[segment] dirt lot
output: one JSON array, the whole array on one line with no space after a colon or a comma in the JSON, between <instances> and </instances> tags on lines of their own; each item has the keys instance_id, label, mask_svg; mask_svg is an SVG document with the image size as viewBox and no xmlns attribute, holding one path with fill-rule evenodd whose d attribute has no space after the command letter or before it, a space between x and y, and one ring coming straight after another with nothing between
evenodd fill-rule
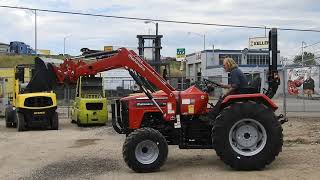
<instances>
[{"instance_id":1,"label":"dirt lot","mask_svg":"<svg viewBox=\"0 0 320 180\"><path fill-rule=\"evenodd\" d=\"M170 147L168 159L160 172L144 174L137 174L130 170L125 164L122 158L122 144L124 140L124 135L119 135L110 127L102 127L80 128L66 120L61 120L59 131L38 131L16 132L16 129L9 129L5 128L4 120L0 118L0 179L149 179L242 179L319 179L320 175L320 118L290 118L290 122L284 125L284 129L285 141L283 149L279 156L272 164L262 171L244 172L234 171L225 165L219 159L213 150L180 150L174 146Z\"/></svg>"}]
</instances>

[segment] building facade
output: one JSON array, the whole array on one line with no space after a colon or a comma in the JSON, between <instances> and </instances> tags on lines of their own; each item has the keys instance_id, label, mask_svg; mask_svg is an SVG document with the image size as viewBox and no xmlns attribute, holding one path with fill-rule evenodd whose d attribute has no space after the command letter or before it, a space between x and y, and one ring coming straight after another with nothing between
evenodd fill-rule
<instances>
[{"instance_id":1,"label":"building facade","mask_svg":"<svg viewBox=\"0 0 320 180\"><path fill-rule=\"evenodd\" d=\"M257 79L261 82L260 89L267 88L267 76L268 66L269 50L251 50L247 49L241 50L224 50L216 49L214 50L207 50L195 53L190 54L186 56L186 78L189 79L191 83L196 81L200 81L202 77L221 83L228 84L229 78L229 73L225 72L223 68L223 59L227 57L234 59L237 64L247 77L249 84L254 83ZM281 72L280 59L280 53L278 50L278 68ZM221 89L218 93L219 94L223 93Z\"/></svg>"},{"instance_id":2,"label":"building facade","mask_svg":"<svg viewBox=\"0 0 320 180\"><path fill-rule=\"evenodd\" d=\"M0 54L5 54L9 53L10 46L8 45L10 44L1 43L0 41Z\"/></svg>"}]
</instances>

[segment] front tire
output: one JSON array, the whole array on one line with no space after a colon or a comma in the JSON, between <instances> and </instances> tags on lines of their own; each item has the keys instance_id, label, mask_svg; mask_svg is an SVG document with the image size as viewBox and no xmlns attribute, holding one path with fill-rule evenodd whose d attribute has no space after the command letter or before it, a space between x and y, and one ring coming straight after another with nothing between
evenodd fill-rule
<instances>
[{"instance_id":1,"label":"front tire","mask_svg":"<svg viewBox=\"0 0 320 180\"><path fill-rule=\"evenodd\" d=\"M59 124L58 113L56 112L55 111L52 117L51 128L53 130L58 130L59 128Z\"/></svg>"},{"instance_id":2,"label":"front tire","mask_svg":"<svg viewBox=\"0 0 320 180\"><path fill-rule=\"evenodd\" d=\"M14 118L18 118L16 120L17 125L17 129L19 132L24 131L26 131L27 130L24 116L22 113L16 112L16 117Z\"/></svg>"},{"instance_id":3,"label":"front tire","mask_svg":"<svg viewBox=\"0 0 320 180\"><path fill-rule=\"evenodd\" d=\"M283 139L282 128L273 111L265 105L252 102L247 102L243 103L236 103L224 108L214 123L212 133L212 141L217 154L223 162L237 170L259 170L264 168L264 167L272 162L282 149Z\"/></svg>"},{"instance_id":4,"label":"front tire","mask_svg":"<svg viewBox=\"0 0 320 180\"><path fill-rule=\"evenodd\" d=\"M168 145L163 135L158 131L154 129L150 128L142 128L136 130L128 135L124 143L123 148L123 156L124 160L129 167L136 172L152 172L158 170L165 162L167 158L168 152Z\"/></svg>"},{"instance_id":5,"label":"front tire","mask_svg":"<svg viewBox=\"0 0 320 180\"><path fill-rule=\"evenodd\" d=\"M79 118L78 117L76 123L78 127L82 127L85 126L81 123Z\"/></svg>"}]
</instances>

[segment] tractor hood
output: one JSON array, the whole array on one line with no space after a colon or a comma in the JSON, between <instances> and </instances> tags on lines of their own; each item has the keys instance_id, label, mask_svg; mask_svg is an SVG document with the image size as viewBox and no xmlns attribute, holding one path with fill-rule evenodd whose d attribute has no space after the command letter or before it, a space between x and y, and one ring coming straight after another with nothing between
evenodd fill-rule
<instances>
[{"instance_id":1,"label":"tractor hood","mask_svg":"<svg viewBox=\"0 0 320 180\"><path fill-rule=\"evenodd\" d=\"M182 115L187 115L202 114L207 112L208 95L207 93L200 90L196 87L192 86L187 89L183 91L173 91L174 94L177 100L177 105L178 113ZM137 93L121 99L122 102L127 102L130 108L131 107L138 109L142 111L148 111L148 110L153 112L158 111L156 107L150 99L143 93ZM166 93L162 91L158 91L156 92L151 94L154 99L159 105L162 109L166 107L168 97ZM134 112L134 110L133 110L129 112Z\"/></svg>"},{"instance_id":2,"label":"tractor hood","mask_svg":"<svg viewBox=\"0 0 320 180\"><path fill-rule=\"evenodd\" d=\"M190 96L198 96L198 98L208 98L208 94L200 90L197 87L193 86L192 86L187 89L183 91L173 91L174 94L177 99L178 99L179 95L182 99L183 98ZM141 100L143 99L148 100L149 98L143 93L136 93L120 99L122 100L120 101L127 101L141 99ZM163 91L162 90L152 93L152 97L153 96L155 100L158 99L167 99L167 94Z\"/></svg>"}]
</instances>

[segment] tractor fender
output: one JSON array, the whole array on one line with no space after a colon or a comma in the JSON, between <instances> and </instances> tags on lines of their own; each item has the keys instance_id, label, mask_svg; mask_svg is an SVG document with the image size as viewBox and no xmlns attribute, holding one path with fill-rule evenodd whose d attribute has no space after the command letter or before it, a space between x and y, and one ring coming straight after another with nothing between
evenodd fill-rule
<instances>
[{"instance_id":1,"label":"tractor fender","mask_svg":"<svg viewBox=\"0 0 320 180\"><path fill-rule=\"evenodd\" d=\"M242 101L246 101L250 100L251 101L260 102L274 110L275 112L278 108L278 106L268 97L264 94L256 93L258 94L244 94L230 95L224 98L224 99L222 102L222 106L227 106L232 103Z\"/></svg>"}]
</instances>

